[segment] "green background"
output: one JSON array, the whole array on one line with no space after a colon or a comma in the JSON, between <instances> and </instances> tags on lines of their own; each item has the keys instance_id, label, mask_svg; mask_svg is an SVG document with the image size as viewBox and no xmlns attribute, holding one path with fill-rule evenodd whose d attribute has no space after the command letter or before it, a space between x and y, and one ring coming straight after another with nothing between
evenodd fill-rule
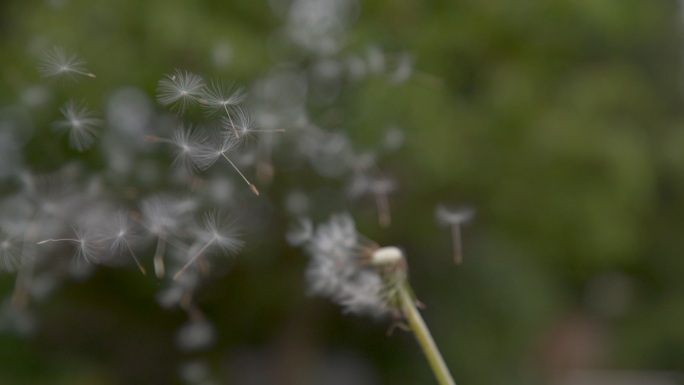
<instances>
[{"instance_id":1,"label":"green background","mask_svg":"<svg viewBox=\"0 0 684 385\"><path fill-rule=\"evenodd\" d=\"M281 207L292 189L311 192L312 215L318 221L343 208L354 214L360 232L381 244L401 245L408 255L411 281L420 300L428 306L422 312L458 384L553 384L575 369L657 371L684 371L684 264L681 251L684 210L684 121L682 114L682 26L679 3L672 1L555 0L417 1L396 0L355 2L338 57L365 56L371 46L388 53L408 52L415 60L415 75L398 85L385 74L372 74L345 87L333 103L308 102L310 119L325 130L345 132L359 150L377 147L384 129L392 124L404 130L404 146L378 157L379 168L396 179L399 187L390 199L393 221L387 230L377 225L372 198L335 203L346 182L317 176L309 166L288 164L288 152L307 132L288 130L274 158L275 178L253 211L269 213L262 231L246 234L247 245L230 272L207 279L197 294L197 303L218 330L215 346L200 353L181 352L174 347L174 332L188 320L184 312L163 310L154 302L161 281L131 269L100 268L88 280L65 279L46 300L29 304L38 325L29 336L7 330L0 333L0 384L125 384L182 383L178 368L194 360L207 364L216 383L336 384L429 384L435 381L412 336L399 330L387 337L389 323L343 315L334 303L306 296L306 254L286 243L284 235L293 218ZM77 154L55 139L48 127L67 95L80 95L96 110L103 111L112 92L123 85L142 88L153 100L158 79L178 68L248 86L281 65L304 71L318 58L283 44L287 13L288 2L242 1L4 1L0 7L0 104L4 108L18 104L24 90L45 83L53 90L49 102L31 111L33 136L20 150L23 164L34 173L48 173L76 161L91 175L106 172L106 162L98 149ZM36 68L41 52L55 43L79 54L98 77L63 88L40 78ZM435 222L434 209L440 203L472 204L478 214L463 230L465 263L453 266L449 231ZM0 274L0 294L10 297L15 275ZM162 179L139 188L149 193L169 187ZM123 180L125 187L136 187L136 180ZM229 46L229 60L219 60ZM1 181L5 194L12 183Z\"/></svg>"}]
</instances>

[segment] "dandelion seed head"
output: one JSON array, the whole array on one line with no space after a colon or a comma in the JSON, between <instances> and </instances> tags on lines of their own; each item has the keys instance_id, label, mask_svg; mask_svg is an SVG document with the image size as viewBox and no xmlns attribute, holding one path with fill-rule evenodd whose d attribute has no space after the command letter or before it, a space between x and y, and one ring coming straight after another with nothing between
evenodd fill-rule
<instances>
[{"instance_id":1,"label":"dandelion seed head","mask_svg":"<svg viewBox=\"0 0 684 385\"><path fill-rule=\"evenodd\" d=\"M24 253L24 244L22 240L19 236L19 234L11 234L0 228L0 269L9 272L14 272L22 265Z\"/></svg>"},{"instance_id":2,"label":"dandelion seed head","mask_svg":"<svg viewBox=\"0 0 684 385\"><path fill-rule=\"evenodd\" d=\"M469 221L474 217L475 213L475 209L469 206L457 208L450 208L444 205L438 205L435 212L436 217L439 223L446 225L455 225L462 224Z\"/></svg>"},{"instance_id":3,"label":"dandelion seed head","mask_svg":"<svg viewBox=\"0 0 684 385\"><path fill-rule=\"evenodd\" d=\"M103 246L102 240L103 240L101 231L95 223L79 222L73 226L77 248L74 256L77 263L84 261L91 265L98 263L102 256Z\"/></svg>"},{"instance_id":4,"label":"dandelion seed head","mask_svg":"<svg viewBox=\"0 0 684 385\"><path fill-rule=\"evenodd\" d=\"M212 156L210 144L208 137L202 130L189 126L182 125L173 133L172 143L177 146L177 154L173 164L189 171L203 170L209 167L214 162L216 158Z\"/></svg>"},{"instance_id":5,"label":"dandelion seed head","mask_svg":"<svg viewBox=\"0 0 684 385\"><path fill-rule=\"evenodd\" d=\"M392 246L387 246L378 249L372 253L371 258L371 264L378 266L388 265L395 264L400 261L404 258L403 252L398 247Z\"/></svg>"},{"instance_id":6,"label":"dandelion seed head","mask_svg":"<svg viewBox=\"0 0 684 385\"><path fill-rule=\"evenodd\" d=\"M237 87L215 80L211 84L211 85L204 88L201 102L203 107L208 114L217 115L230 114L232 109L244 101L247 96L243 87Z\"/></svg>"},{"instance_id":7,"label":"dandelion seed head","mask_svg":"<svg viewBox=\"0 0 684 385\"><path fill-rule=\"evenodd\" d=\"M151 233L157 236L165 237L169 234L177 232L181 227L182 222L188 218L189 214L193 212L197 207L197 201L192 198L181 198L164 195L157 195L143 199L141 203L141 210L145 221L145 225Z\"/></svg>"},{"instance_id":8,"label":"dandelion seed head","mask_svg":"<svg viewBox=\"0 0 684 385\"><path fill-rule=\"evenodd\" d=\"M203 98L205 85L204 80L200 76L187 71L176 69L173 75L168 75L163 79L159 81L157 89L157 99L160 104L175 110L182 114L189 108L193 107Z\"/></svg>"},{"instance_id":9,"label":"dandelion seed head","mask_svg":"<svg viewBox=\"0 0 684 385\"><path fill-rule=\"evenodd\" d=\"M310 294L326 297L341 305L344 312L378 317L388 314L391 309L388 300L386 285L379 270L364 262L361 254L365 252L361 244L352 218L347 214L333 216L329 221L318 226L313 235L308 234L307 224L303 227L305 236L297 235L295 241L304 243L304 247L311 259L306 274ZM396 248L387 248L378 254L378 265L384 265L396 256Z\"/></svg>"},{"instance_id":10,"label":"dandelion seed head","mask_svg":"<svg viewBox=\"0 0 684 385\"><path fill-rule=\"evenodd\" d=\"M239 148L239 140L230 132L220 129L218 130L212 130L209 135L207 151L203 154L204 158L199 160L200 163L210 166L212 164L220 157L226 157Z\"/></svg>"},{"instance_id":11,"label":"dandelion seed head","mask_svg":"<svg viewBox=\"0 0 684 385\"><path fill-rule=\"evenodd\" d=\"M54 78L63 78L74 82L78 76L82 76L95 77L87 68L84 61L75 54L69 53L62 47L56 46L46 52L38 67L39 71L43 77Z\"/></svg>"},{"instance_id":12,"label":"dandelion seed head","mask_svg":"<svg viewBox=\"0 0 684 385\"><path fill-rule=\"evenodd\" d=\"M231 254L240 250L244 243L239 237L239 232L234 222L224 219L219 211L205 213L202 217L202 222L197 231L198 238L202 243L215 245L223 252Z\"/></svg>"},{"instance_id":13,"label":"dandelion seed head","mask_svg":"<svg viewBox=\"0 0 684 385\"><path fill-rule=\"evenodd\" d=\"M50 243L70 243L75 245L75 250L73 255L72 264L76 272L80 271L84 268L88 269L88 265L93 265L99 262L103 256L104 244L104 240L101 223L97 223L90 220L80 220L72 225L73 238L46 239L36 243L39 245L44 245Z\"/></svg>"},{"instance_id":14,"label":"dandelion seed head","mask_svg":"<svg viewBox=\"0 0 684 385\"><path fill-rule=\"evenodd\" d=\"M376 318L380 318L388 314L390 309L383 295L384 286L380 276L369 271L362 271L351 284L344 285L344 291L339 301L344 313L363 315L369 315Z\"/></svg>"},{"instance_id":15,"label":"dandelion seed head","mask_svg":"<svg viewBox=\"0 0 684 385\"><path fill-rule=\"evenodd\" d=\"M114 215L107 231L109 235L106 237L110 244L109 248L110 252L121 253L130 251L130 241L137 235L133 229L133 225L128 214L123 211L117 211Z\"/></svg>"},{"instance_id":16,"label":"dandelion seed head","mask_svg":"<svg viewBox=\"0 0 684 385\"><path fill-rule=\"evenodd\" d=\"M251 114L246 110L238 106L234 108L231 115L222 118L222 122L228 133L232 131L236 132L240 138L247 138L253 135L257 128Z\"/></svg>"},{"instance_id":17,"label":"dandelion seed head","mask_svg":"<svg viewBox=\"0 0 684 385\"><path fill-rule=\"evenodd\" d=\"M78 151L83 151L91 147L94 143L99 134L96 128L101 125L101 120L93 117L93 113L89 110L85 104L70 100L59 109L64 119L52 122L52 130L62 133L66 133L68 136L69 147Z\"/></svg>"}]
</instances>

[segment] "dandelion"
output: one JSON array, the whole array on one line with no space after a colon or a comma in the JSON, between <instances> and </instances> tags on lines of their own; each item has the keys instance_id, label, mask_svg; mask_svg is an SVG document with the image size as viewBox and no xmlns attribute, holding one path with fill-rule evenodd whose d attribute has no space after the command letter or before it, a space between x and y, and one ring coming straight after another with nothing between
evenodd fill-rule
<instances>
[{"instance_id":1,"label":"dandelion","mask_svg":"<svg viewBox=\"0 0 684 385\"><path fill-rule=\"evenodd\" d=\"M102 250L102 239L100 231L90 223L81 222L76 224L72 227L75 237L73 238L46 239L36 243L39 245L45 244L51 242L71 242L76 244L76 250L74 254L74 259L76 264L80 264L83 261L89 264L93 264L97 263Z\"/></svg>"},{"instance_id":2,"label":"dandelion","mask_svg":"<svg viewBox=\"0 0 684 385\"><path fill-rule=\"evenodd\" d=\"M248 111L238 106L232 109L234 110L232 114L222 118L223 126L231 130L238 139L242 137L250 137L257 133L270 132L284 132L284 129L273 129L269 130L259 129L256 125L252 116Z\"/></svg>"},{"instance_id":3,"label":"dandelion","mask_svg":"<svg viewBox=\"0 0 684 385\"><path fill-rule=\"evenodd\" d=\"M244 109L239 106L246 98L246 94L243 87L236 87L217 81L213 81L211 86L205 87L203 99L199 100L208 114L222 116L222 126L231 131L238 140L243 136L258 132L284 132L284 129L266 130L257 130L252 116Z\"/></svg>"},{"instance_id":4,"label":"dandelion","mask_svg":"<svg viewBox=\"0 0 684 385\"><path fill-rule=\"evenodd\" d=\"M238 233L234 224L222 218L220 212L216 211L203 214L202 221L195 231L197 240L188 252L189 257L187 262L179 270L174 276L174 280L178 279L188 267L189 267L210 248L215 248L224 253L229 254L235 253L242 248L244 242L238 237Z\"/></svg>"},{"instance_id":5,"label":"dandelion","mask_svg":"<svg viewBox=\"0 0 684 385\"><path fill-rule=\"evenodd\" d=\"M71 100L59 109L64 118L52 123L52 129L58 132L68 134L69 147L78 151L84 151L92 146L99 134L95 128L101 124L101 120L93 117L93 114L84 103L78 103L73 100Z\"/></svg>"},{"instance_id":6,"label":"dandelion","mask_svg":"<svg viewBox=\"0 0 684 385\"><path fill-rule=\"evenodd\" d=\"M344 312L369 315L377 317L385 316L390 312L403 317L408 323L424 353L440 385L456 385L429 331L416 307L416 301L408 282L406 258L400 249L394 246L382 247L357 233L351 216L344 214L334 216L326 223L319 225L313 234L309 231L307 221L301 221L291 238L297 243L303 245L310 257L307 275L311 292L331 299L343 307Z\"/></svg>"},{"instance_id":7,"label":"dandelion","mask_svg":"<svg viewBox=\"0 0 684 385\"><path fill-rule=\"evenodd\" d=\"M348 189L349 194L353 196L358 196L368 194L372 195L375 201L378 215L378 222L383 227L388 227L391 223L391 214L388 196L396 189L396 184L393 179L383 176L372 177L364 173L356 173L353 178L350 186Z\"/></svg>"},{"instance_id":8,"label":"dandelion","mask_svg":"<svg viewBox=\"0 0 684 385\"><path fill-rule=\"evenodd\" d=\"M466 207L458 209L450 209L440 204L436 209L436 215L437 219L441 224L451 226L453 248L454 252L454 262L458 265L462 263L463 256L462 250L461 231L460 229L461 225L471 220L475 213L475 210L471 207Z\"/></svg>"},{"instance_id":9,"label":"dandelion","mask_svg":"<svg viewBox=\"0 0 684 385\"><path fill-rule=\"evenodd\" d=\"M312 232L309 220L301 220L298 227L288 234L288 239L296 245L303 245L311 258L306 272L310 293L330 298L343 307L344 312L382 317L390 311L389 302L383 295L382 279L377 271L371 267L369 263L370 257L378 248L377 244L367 240L357 232L352 218L346 214L332 216L328 222L320 225ZM376 276L372 279L369 275Z\"/></svg>"},{"instance_id":10,"label":"dandelion","mask_svg":"<svg viewBox=\"0 0 684 385\"><path fill-rule=\"evenodd\" d=\"M144 199L141 204L142 217L137 219L157 238L157 244L153 260L156 275L159 279L165 275L165 268L164 257L167 244L172 242L171 236L180 232L183 223L187 218L189 213L193 212L197 206L197 202L193 199L180 199L163 195L161 196L155 196Z\"/></svg>"},{"instance_id":11,"label":"dandelion","mask_svg":"<svg viewBox=\"0 0 684 385\"><path fill-rule=\"evenodd\" d=\"M228 131L227 134L231 134L243 142L247 141L258 133L271 133L284 132L285 130L280 128L270 129L262 129L257 127L251 114L246 110L238 106L233 109L232 114L222 118L222 126ZM271 179L274 173L271 161L272 141L268 140L259 140L256 149L256 177L263 183L268 183Z\"/></svg>"},{"instance_id":12,"label":"dandelion","mask_svg":"<svg viewBox=\"0 0 684 385\"><path fill-rule=\"evenodd\" d=\"M85 76L95 78L96 76L87 69L85 65L85 61L80 58L75 54L66 52L62 47L56 46L46 52L38 68L41 75L45 77L56 78L63 77L71 80L75 80L77 76Z\"/></svg>"},{"instance_id":13,"label":"dandelion","mask_svg":"<svg viewBox=\"0 0 684 385\"><path fill-rule=\"evenodd\" d=\"M209 114L216 115L221 115L225 112L225 118L229 119L227 127L233 127L231 116L232 112L231 110L244 100L246 96L242 87L235 88L218 81L213 81L210 87L205 87L203 99L201 101L202 105ZM239 139L239 133L233 128L235 136Z\"/></svg>"},{"instance_id":14,"label":"dandelion","mask_svg":"<svg viewBox=\"0 0 684 385\"><path fill-rule=\"evenodd\" d=\"M0 269L9 272L14 272L24 263L23 259L25 254L24 249L26 246L23 241L23 239L19 237L17 233L9 233L0 228Z\"/></svg>"},{"instance_id":15,"label":"dandelion","mask_svg":"<svg viewBox=\"0 0 684 385\"><path fill-rule=\"evenodd\" d=\"M157 99L160 104L177 110L182 114L188 108L192 107L201 100L204 94L203 90L205 86L204 80L200 76L187 71L176 69L173 75L166 75L166 78L159 81L157 89Z\"/></svg>"},{"instance_id":16,"label":"dandelion","mask_svg":"<svg viewBox=\"0 0 684 385\"><path fill-rule=\"evenodd\" d=\"M230 115L230 108L236 106L245 100L246 94L243 87L234 87L219 81L212 81L211 86L205 87L204 90L202 104L206 111L212 114L219 115L224 112L228 115Z\"/></svg>"},{"instance_id":17,"label":"dandelion","mask_svg":"<svg viewBox=\"0 0 684 385\"><path fill-rule=\"evenodd\" d=\"M259 192L257 188L240 170L228 156L228 154L237 149L238 145L237 139L230 135L222 135L219 133L214 133L213 138L211 141L212 147L203 153L202 161L204 164L211 165L220 157L224 158L239 175L244 181L255 195L259 196Z\"/></svg>"},{"instance_id":18,"label":"dandelion","mask_svg":"<svg viewBox=\"0 0 684 385\"><path fill-rule=\"evenodd\" d=\"M131 243L135 236L132 223L129 216L125 213L119 210L115 215L111 224L110 234L107 238L109 245L109 252L121 255L120 254L126 253L131 255L139 269L144 274L146 274L146 270L136 255L131 246Z\"/></svg>"},{"instance_id":19,"label":"dandelion","mask_svg":"<svg viewBox=\"0 0 684 385\"><path fill-rule=\"evenodd\" d=\"M143 140L153 143L166 143L175 146L177 151L173 164L187 170L204 170L212 164L209 155L210 150L208 137L201 131L190 126L182 125L175 130L172 139L153 136L146 136Z\"/></svg>"}]
</instances>

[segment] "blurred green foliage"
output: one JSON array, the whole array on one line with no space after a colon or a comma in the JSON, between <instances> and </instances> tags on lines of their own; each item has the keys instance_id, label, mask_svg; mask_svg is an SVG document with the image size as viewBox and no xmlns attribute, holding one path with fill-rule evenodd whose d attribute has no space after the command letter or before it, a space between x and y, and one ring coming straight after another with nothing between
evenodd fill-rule
<instances>
[{"instance_id":1,"label":"blurred green foliage","mask_svg":"<svg viewBox=\"0 0 684 385\"><path fill-rule=\"evenodd\" d=\"M378 228L370 200L351 204L361 232L380 243L404 246L411 265L411 278L419 298L427 304L424 314L459 385L548 383L560 370L552 361L557 353L571 366L573 352L556 353L565 325L579 319L589 323L597 352L576 359L590 368L684 371L684 262L681 243L684 213L684 119L682 112L682 24L679 3L598 0L376 1L358 3L358 15L347 31L344 53L364 55L370 45L388 52L409 52L415 60L415 76L395 86L379 75L345 88L333 108L311 105L311 119L325 128L345 130L362 149L377 146L383 129L392 123L404 129L405 147L380 159L380 167L398 180L399 190L391 198L393 225L388 229ZM17 103L26 88L42 82L35 68L43 49L55 43L77 51L98 75L97 81L82 81L68 89L102 112L111 90L121 86L139 86L153 98L157 81L176 67L246 85L280 65L303 66L313 58L289 52L277 40L285 20L265 2L56 0L39 2L5 1L0 6L0 101L4 107ZM257 355L285 384L311 381L334 352L351 352L372 367L379 383L401 384L432 383L432 377L411 336L397 331L387 338L385 324L339 315L339 309L324 301L307 297L304 281L305 256L286 244L282 236L291 218L278 213L267 234L281 234L271 239L253 238L231 272L208 282L198 294L198 302L219 330L218 344L203 356L224 383L239 383L253 368L239 366L241 356ZM0 383L50 384L178 383L178 366L195 356L173 350L173 333L184 321L183 314L161 310L154 302L157 281L132 272L100 270L86 282L67 282L48 302L31 304L40 324L35 335L23 337L3 332L0 347ZM434 205L444 202L471 203L479 211L473 223L464 227L465 264L452 267L449 232L434 222ZM35 172L50 172L76 157L95 173L107 167L97 152L81 154L51 148L54 140L37 138L23 149L24 161ZM322 180L300 170L277 170L270 196L281 199L287 191L279 186L316 186ZM57 94L32 116L32 128L42 136L65 96ZM13 275L0 276L1 293L12 292ZM605 310L621 300L626 304L615 313ZM627 284L613 286L615 273Z\"/></svg>"}]
</instances>

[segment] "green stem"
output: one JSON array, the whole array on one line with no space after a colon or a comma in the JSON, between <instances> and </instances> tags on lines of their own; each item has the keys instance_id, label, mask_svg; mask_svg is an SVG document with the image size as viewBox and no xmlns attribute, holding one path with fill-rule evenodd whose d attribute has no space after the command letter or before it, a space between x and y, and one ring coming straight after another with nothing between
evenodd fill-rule
<instances>
[{"instance_id":1,"label":"green stem","mask_svg":"<svg viewBox=\"0 0 684 385\"><path fill-rule=\"evenodd\" d=\"M400 286L399 292L401 307L418 342L424 352L437 380L440 385L456 385L428 329L416 307L414 301L407 284Z\"/></svg>"}]
</instances>

